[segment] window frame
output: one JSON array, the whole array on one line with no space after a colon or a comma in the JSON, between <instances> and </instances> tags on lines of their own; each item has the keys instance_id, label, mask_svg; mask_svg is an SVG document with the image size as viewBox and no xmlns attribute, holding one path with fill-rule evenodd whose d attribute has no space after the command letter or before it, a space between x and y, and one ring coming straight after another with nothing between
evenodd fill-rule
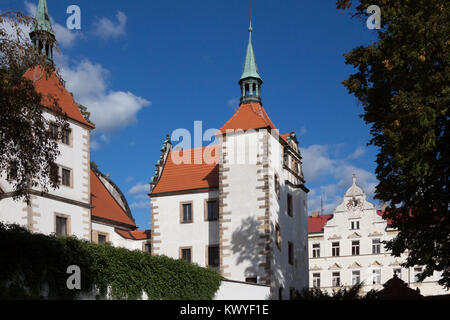
<instances>
[{"instance_id":1,"label":"window frame","mask_svg":"<svg viewBox=\"0 0 450 320\"><path fill-rule=\"evenodd\" d=\"M192 224L194 221L194 210L193 201L186 201L184 202L180 202L180 224ZM190 205L191 209L191 220L189 221L185 221L184 218L184 206L186 205Z\"/></svg>"},{"instance_id":2,"label":"window frame","mask_svg":"<svg viewBox=\"0 0 450 320\"><path fill-rule=\"evenodd\" d=\"M351 277L352 275L351 281L352 285L355 285L361 283L361 274L360 270L352 270ZM354 281L356 277L357 281L357 282Z\"/></svg>"},{"instance_id":3,"label":"window frame","mask_svg":"<svg viewBox=\"0 0 450 320\"><path fill-rule=\"evenodd\" d=\"M69 215L55 212L54 215L54 233L57 237L61 237L70 236L71 234L71 216ZM65 219L66 223L65 230L66 228L66 233L65 235L61 235L57 233L57 222L58 218L61 219Z\"/></svg>"},{"instance_id":4,"label":"window frame","mask_svg":"<svg viewBox=\"0 0 450 320\"><path fill-rule=\"evenodd\" d=\"M206 265L207 267L218 268L220 267L220 245L218 244L214 244L216 245L207 245L206 248ZM210 264L210 257L211 259L210 253L210 249L212 248L217 248L217 264Z\"/></svg>"},{"instance_id":5,"label":"window frame","mask_svg":"<svg viewBox=\"0 0 450 320\"><path fill-rule=\"evenodd\" d=\"M321 276L320 272L317 272L312 274L313 282L313 288L320 288Z\"/></svg>"},{"instance_id":6,"label":"window frame","mask_svg":"<svg viewBox=\"0 0 450 320\"><path fill-rule=\"evenodd\" d=\"M210 199L205 199L204 204L204 217L205 221L218 221L219 219L219 199L217 198L212 198ZM209 214L209 203L212 203L210 202L215 202L216 204L216 210L217 218L215 219L210 219Z\"/></svg>"},{"instance_id":7,"label":"window frame","mask_svg":"<svg viewBox=\"0 0 450 320\"><path fill-rule=\"evenodd\" d=\"M375 268L377 269L372 269L372 285L376 285L381 284L381 269L379 268Z\"/></svg>"},{"instance_id":8,"label":"window frame","mask_svg":"<svg viewBox=\"0 0 450 320\"><path fill-rule=\"evenodd\" d=\"M372 254L381 254L381 239L379 238L375 238L377 239L372 239ZM376 249L378 250L375 250Z\"/></svg>"},{"instance_id":9,"label":"window frame","mask_svg":"<svg viewBox=\"0 0 450 320\"><path fill-rule=\"evenodd\" d=\"M333 242L331 243L332 247L332 257L339 257L340 255L340 243L338 240L337 242ZM337 244L337 246L334 245Z\"/></svg>"},{"instance_id":10,"label":"window frame","mask_svg":"<svg viewBox=\"0 0 450 320\"><path fill-rule=\"evenodd\" d=\"M275 226L275 242L277 247L281 252L281 240L282 242L281 235L281 229L278 223Z\"/></svg>"},{"instance_id":11,"label":"window frame","mask_svg":"<svg viewBox=\"0 0 450 320\"><path fill-rule=\"evenodd\" d=\"M352 243L352 256L359 256L360 254L360 241L358 240L353 240Z\"/></svg>"},{"instance_id":12,"label":"window frame","mask_svg":"<svg viewBox=\"0 0 450 320\"><path fill-rule=\"evenodd\" d=\"M334 271L336 272L332 272L332 287L340 287L341 285L341 278L340 271ZM336 278L337 280L335 283Z\"/></svg>"},{"instance_id":13,"label":"window frame","mask_svg":"<svg viewBox=\"0 0 450 320\"><path fill-rule=\"evenodd\" d=\"M192 264L192 262L193 258L192 260L193 253L192 246L188 246L184 247L180 247L179 250L179 259L183 260L191 264ZM189 258L190 256L190 261L187 261L187 260L183 258L183 251L185 250L189 250L190 255Z\"/></svg>"},{"instance_id":14,"label":"window frame","mask_svg":"<svg viewBox=\"0 0 450 320\"><path fill-rule=\"evenodd\" d=\"M313 243L312 246L312 258L320 258L320 243ZM318 247L315 247L316 246Z\"/></svg>"}]
</instances>

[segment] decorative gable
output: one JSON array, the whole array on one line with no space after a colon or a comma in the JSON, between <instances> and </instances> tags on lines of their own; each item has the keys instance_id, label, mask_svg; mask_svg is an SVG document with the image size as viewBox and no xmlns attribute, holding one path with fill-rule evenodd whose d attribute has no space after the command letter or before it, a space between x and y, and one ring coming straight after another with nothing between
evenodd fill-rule
<instances>
[{"instance_id":1,"label":"decorative gable","mask_svg":"<svg viewBox=\"0 0 450 320\"><path fill-rule=\"evenodd\" d=\"M350 235L347 237L348 239L357 238L361 238L361 235L356 232L354 232L354 233Z\"/></svg>"},{"instance_id":2,"label":"decorative gable","mask_svg":"<svg viewBox=\"0 0 450 320\"><path fill-rule=\"evenodd\" d=\"M362 268L362 265L355 261L355 262L347 268L352 269Z\"/></svg>"},{"instance_id":3,"label":"decorative gable","mask_svg":"<svg viewBox=\"0 0 450 320\"><path fill-rule=\"evenodd\" d=\"M336 263L334 264L327 269L329 270L338 270L342 269L341 266Z\"/></svg>"}]
</instances>

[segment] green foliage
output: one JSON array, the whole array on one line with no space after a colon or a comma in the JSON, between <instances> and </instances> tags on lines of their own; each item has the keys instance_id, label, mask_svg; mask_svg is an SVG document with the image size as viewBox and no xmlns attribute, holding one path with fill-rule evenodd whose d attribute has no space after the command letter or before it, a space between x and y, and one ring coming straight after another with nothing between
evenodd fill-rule
<instances>
[{"instance_id":1,"label":"green foliage","mask_svg":"<svg viewBox=\"0 0 450 320\"><path fill-rule=\"evenodd\" d=\"M319 288L306 288L296 294L295 300L355 300L360 299L371 298L373 295L364 296L360 295L360 291L364 283L360 283L352 286L353 287L346 288L342 287L337 290L335 290L331 293L328 292Z\"/></svg>"},{"instance_id":2,"label":"green foliage","mask_svg":"<svg viewBox=\"0 0 450 320\"><path fill-rule=\"evenodd\" d=\"M375 197L390 204L383 218L392 220L392 226L399 230L399 235L386 245L396 257L406 251L408 255L405 266L424 265L425 269L418 279L422 280L437 270L443 273L439 283L450 289L450 194L449 189L450 147L449 121L450 91L450 8L446 0L361 0L357 1L339 0L337 4L338 9L347 9L354 5L355 15L363 20L362 28L366 27L366 9L371 5L378 5L381 10L381 29L376 31L367 30L368 34L377 32L378 40L367 47L361 46L345 54L347 64L353 65L358 71L343 82L350 93L355 95L364 107L363 119L371 128L372 139L370 143L378 148L376 173L379 184L376 188Z\"/></svg>"},{"instance_id":3,"label":"green foliage","mask_svg":"<svg viewBox=\"0 0 450 320\"><path fill-rule=\"evenodd\" d=\"M19 226L0 224L0 283L0 299L44 299L40 295L45 284L48 284L49 299L75 299L79 293L90 293L94 286L100 290L99 298L106 298L108 285L113 299L140 299L143 291L151 299L174 300L207 300L213 298L220 285L221 277L216 271L210 268L203 268L185 262L181 260L174 260L164 256L152 256L147 253L139 251L132 251L122 248L115 248L108 244L96 244L71 237L57 237L31 233ZM71 276L65 272L70 265L78 265L81 270L81 290L69 290L66 285L67 278Z\"/></svg>"}]
</instances>

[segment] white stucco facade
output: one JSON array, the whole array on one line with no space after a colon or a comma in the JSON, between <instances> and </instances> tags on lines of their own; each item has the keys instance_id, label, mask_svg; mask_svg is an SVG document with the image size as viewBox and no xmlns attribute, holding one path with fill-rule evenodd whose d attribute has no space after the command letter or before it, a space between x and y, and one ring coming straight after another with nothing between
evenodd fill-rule
<instances>
[{"instance_id":1,"label":"white stucco facade","mask_svg":"<svg viewBox=\"0 0 450 320\"><path fill-rule=\"evenodd\" d=\"M228 280L240 282L253 282L270 287L272 299L288 299L293 290L299 290L308 287L307 210L307 192L301 172L301 159L296 142L284 143L278 135L273 135L266 129L261 129L218 136L219 167L218 188L211 188L207 190L191 190L172 192L165 194L151 194L152 214L152 242L154 254L166 255L173 258L182 258L182 249L191 249L191 262L203 266L208 266L208 256L207 251L209 246L219 246L220 265L214 267ZM205 221L207 200L218 200L219 219L215 221ZM188 223L181 223L182 204L192 203L192 221ZM276 242L277 229L281 231L280 249ZM290 163L299 165L295 171ZM291 205L288 213L288 194ZM283 156L288 155L286 163ZM160 172L164 172L164 163ZM275 178L279 184L277 188Z\"/></svg>"},{"instance_id":2,"label":"white stucco facade","mask_svg":"<svg viewBox=\"0 0 450 320\"><path fill-rule=\"evenodd\" d=\"M0 186L4 192L0 201L0 221L7 223L14 223L26 227L31 231L49 235L55 232L55 222L56 216L67 217L67 227L69 234L74 235L81 239L91 240L90 191L90 128L68 118L70 129L69 144L65 144L59 141L58 145L60 152L56 162L59 167L60 177L62 168L70 171L70 185L66 186L61 183L58 189L49 189L47 193L42 196L38 187L31 196L31 202L29 207L24 201L15 201L8 194L14 191L3 175L0 179ZM54 115L44 111L44 117L50 121L54 120Z\"/></svg>"},{"instance_id":3,"label":"white stucco facade","mask_svg":"<svg viewBox=\"0 0 450 320\"><path fill-rule=\"evenodd\" d=\"M356 185L356 177L354 177L354 183L344 196L343 202L335 209L332 218L327 221L322 232L309 233L309 287L317 286L328 291L338 290L340 286L351 286L357 281L364 282L363 289L364 293L373 289L380 290L383 284L393 277L394 272L413 289L419 288L422 295L429 295L446 294L445 290L437 284L441 274L437 272L431 277L427 277L422 283L417 282L415 278L416 273L420 270L420 266L409 268L403 268L400 264L405 261L405 256L399 257L394 257L384 248L383 241L388 241L396 237L397 231L389 227L387 223L377 211L376 206L366 200L366 196L362 189Z\"/></svg>"}]
</instances>

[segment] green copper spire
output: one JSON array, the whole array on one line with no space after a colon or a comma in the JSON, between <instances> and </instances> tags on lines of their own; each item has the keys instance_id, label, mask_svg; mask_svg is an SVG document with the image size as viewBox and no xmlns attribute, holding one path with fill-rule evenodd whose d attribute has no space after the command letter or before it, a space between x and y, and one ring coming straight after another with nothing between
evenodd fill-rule
<instances>
[{"instance_id":1,"label":"green copper spire","mask_svg":"<svg viewBox=\"0 0 450 320\"><path fill-rule=\"evenodd\" d=\"M249 40L243 71L241 78L241 80L252 77L252 78L261 79L256 62L254 51L252 44L252 33L253 31L252 26L250 21L249 34Z\"/></svg>"},{"instance_id":2,"label":"green copper spire","mask_svg":"<svg viewBox=\"0 0 450 320\"><path fill-rule=\"evenodd\" d=\"M253 32L251 20L250 19L249 36L249 41L244 65L243 72L239 81L239 84L241 88L241 98L240 100L241 104L252 102L256 102L261 103L261 87L263 82L259 74L258 68L256 62L255 56L252 44L252 32Z\"/></svg>"},{"instance_id":3,"label":"green copper spire","mask_svg":"<svg viewBox=\"0 0 450 320\"><path fill-rule=\"evenodd\" d=\"M54 32L52 28L48 11L47 3L46 0L39 0L39 2L36 13L36 18L35 16L36 21L34 27L32 31L45 31L50 33L54 35Z\"/></svg>"},{"instance_id":4,"label":"green copper spire","mask_svg":"<svg viewBox=\"0 0 450 320\"><path fill-rule=\"evenodd\" d=\"M30 37L36 49L41 53L46 56L49 62L53 64L53 47L56 40L53 29L52 29L46 0L39 0L39 3L37 9L34 26L30 34Z\"/></svg>"}]
</instances>

